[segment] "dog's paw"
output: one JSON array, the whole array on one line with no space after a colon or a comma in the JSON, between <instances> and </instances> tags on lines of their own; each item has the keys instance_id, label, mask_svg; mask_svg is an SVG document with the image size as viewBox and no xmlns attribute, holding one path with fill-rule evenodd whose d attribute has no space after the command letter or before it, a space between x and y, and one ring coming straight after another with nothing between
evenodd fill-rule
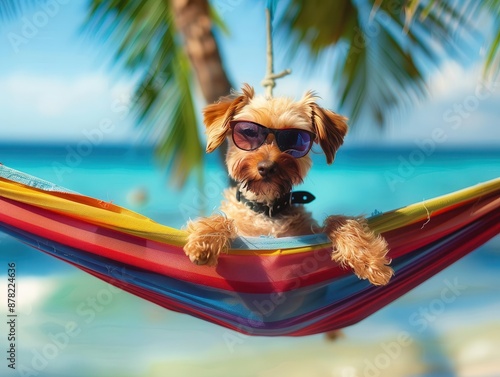
<instances>
[{"instance_id":1,"label":"dog's paw","mask_svg":"<svg viewBox=\"0 0 500 377\"><path fill-rule=\"evenodd\" d=\"M201 265L206 265L213 266L217 264L218 256L222 253L226 253L229 248L231 239L235 237L236 231L232 220L220 215L214 215L208 218L203 218L187 224L187 230L189 234L187 241L184 247L184 252L194 264Z\"/></svg>"},{"instance_id":2,"label":"dog's paw","mask_svg":"<svg viewBox=\"0 0 500 377\"><path fill-rule=\"evenodd\" d=\"M197 238L189 240L184 247L184 252L189 258L191 262L197 265L204 265L213 266L217 264L218 255L220 254L221 250L217 250L213 248L213 246L206 242L201 239L195 239Z\"/></svg>"},{"instance_id":3,"label":"dog's paw","mask_svg":"<svg viewBox=\"0 0 500 377\"><path fill-rule=\"evenodd\" d=\"M357 276L361 279L367 279L374 285L386 285L394 274L393 270L389 265L391 261L384 257L377 257L371 254L372 250L368 249L364 250L349 250L349 247L344 246L340 248L338 246L334 246L331 259L345 267L350 267Z\"/></svg>"},{"instance_id":4,"label":"dog's paw","mask_svg":"<svg viewBox=\"0 0 500 377\"><path fill-rule=\"evenodd\" d=\"M374 285L380 286L388 284L391 278L394 274L393 269L387 265L391 262L388 260L384 260L376 263L371 262L367 265L361 268L355 268L354 271L359 278L363 279L367 279Z\"/></svg>"},{"instance_id":5,"label":"dog's paw","mask_svg":"<svg viewBox=\"0 0 500 377\"><path fill-rule=\"evenodd\" d=\"M364 279L368 279L373 285L386 285L394 274L393 270L389 265L392 261L386 257L388 251L388 246L384 238L375 234L368 227L365 220L361 218L359 219L336 217L332 217L330 222L335 224L330 234L333 245L332 260L345 267L350 267L359 278Z\"/></svg>"},{"instance_id":6,"label":"dog's paw","mask_svg":"<svg viewBox=\"0 0 500 377\"><path fill-rule=\"evenodd\" d=\"M386 285L394 274L393 270L389 265L392 261L386 257L388 250L386 242L382 237L378 236L373 238L373 242L368 243L362 242L354 242L351 238L349 242L343 242L342 237L339 237L338 242L333 246L332 259L341 265L350 267L359 278L363 279L367 279L374 285Z\"/></svg>"}]
</instances>

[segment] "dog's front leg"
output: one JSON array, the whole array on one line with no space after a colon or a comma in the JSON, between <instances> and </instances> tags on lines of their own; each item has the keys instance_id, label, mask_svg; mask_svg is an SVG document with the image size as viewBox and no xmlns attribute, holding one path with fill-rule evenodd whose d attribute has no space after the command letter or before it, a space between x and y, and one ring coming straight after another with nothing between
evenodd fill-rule
<instances>
[{"instance_id":1,"label":"dog's front leg","mask_svg":"<svg viewBox=\"0 0 500 377\"><path fill-rule=\"evenodd\" d=\"M213 215L206 218L201 218L195 221L190 221L187 225L187 230L189 234L187 242L183 249L193 263L200 265L206 264L209 265L216 265L219 254L224 253L229 249L231 240L236 237L236 230L232 220L220 215Z\"/></svg>"},{"instance_id":2,"label":"dog's front leg","mask_svg":"<svg viewBox=\"0 0 500 377\"><path fill-rule=\"evenodd\" d=\"M347 266L351 267L356 275L362 279L368 279L373 285L386 285L394 273L389 266L391 260L386 257L388 250L388 246L384 238L379 235L375 235L373 231L369 228L364 218L355 218L340 216L330 216L325 221L325 232L332 242L333 246L332 259L342 266Z\"/></svg>"}]
</instances>

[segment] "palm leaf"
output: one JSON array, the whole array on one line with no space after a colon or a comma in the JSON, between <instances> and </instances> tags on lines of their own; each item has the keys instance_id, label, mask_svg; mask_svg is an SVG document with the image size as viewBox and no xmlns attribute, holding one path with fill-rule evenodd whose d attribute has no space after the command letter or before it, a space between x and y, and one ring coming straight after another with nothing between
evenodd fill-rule
<instances>
[{"instance_id":1,"label":"palm leaf","mask_svg":"<svg viewBox=\"0 0 500 377\"><path fill-rule=\"evenodd\" d=\"M462 27L470 28L472 18L480 18L482 12L489 14L494 22L492 37L486 36L487 43L491 43L486 48L486 54L483 69L483 73L485 77L497 75L500 69L500 0L485 0L483 1L473 1L460 4L461 8L460 12L455 11L459 14ZM425 20L433 10L436 13L441 13L441 8L447 6L449 11L454 7L441 1L437 0L429 0L425 8L420 16L420 20ZM413 16L412 12L408 11L406 22L411 23ZM421 0L411 0L411 6L421 3Z\"/></svg>"},{"instance_id":2,"label":"palm leaf","mask_svg":"<svg viewBox=\"0 0 500 377\"><path fill-rule=\"evenodd\" d=\"M203 150L199 137L197 122L191 88L191 73L188 59L178 41L169 5L167 1L118 1L92 0L86 27L91 33L109 42L111 47L115 46L115 58L132 72L142 72L135 93L134 109L140 124L156 145L156 155L163 166L167 168L174 184L182 186L193 169L198 170L198 178L201 179L201 168L203 157Z\"/></svg>"},{"instance_id":3,"label":"palm leaf","mask_svg":"<svg viewBox=\"0 0 500 377\"><path fill-rule=\"evenodd\" d=\"M484 75L485 77L497 75L500 70L500 31L498 31L491 44L486 55L486 58L484 68ZM499 28L500 30L500 25Z\"/></svg>"},{"instance_id":4,"label":"palm leaf","mask_svg":"<svg viewBox=\"0 0 500 377\"><path fill-rule=\"evenodd\" d=\"M490 44L486 49L487 50L486 55L483 72L486 78L491 78L497 75L500 71L500 0L486 0L481 3L482 9L492 16L494 27L495 32L492 36Z\"/></svg>"},{"instance_id":5,"label":"palm leaf","mask_svg":"<svg viewBox=\"0 0 500 377\"><path fill-rule=\"evenodd\" d=\"M471 45L466 37L456 31L456 25L462 25L467 21L463 14L451 6L451 0L442 0L439 16L432 9L428 10L418 1L411 1L411 15L419 15L424 11L428 12L426 19L415 18L405 34L405 24L410 25L405 19L404 2L373 0L364 3L352 0L339 0L334 2L290 0L290 5L279 25L291 39L294 51L300 50L297 46L307 46L314 62L319 62L323 52L336 47L337 58L331 62L332 68L332 84L336 87L341 111L351 119L351 125L356 123L361 116L367 116L381 126L387 123L388 116L395 111L400 111L416 103L428 94L426 76L430 68L437 68L447 55L460 59L467 57L466 49Z\"/></svg>"}]
</instances>

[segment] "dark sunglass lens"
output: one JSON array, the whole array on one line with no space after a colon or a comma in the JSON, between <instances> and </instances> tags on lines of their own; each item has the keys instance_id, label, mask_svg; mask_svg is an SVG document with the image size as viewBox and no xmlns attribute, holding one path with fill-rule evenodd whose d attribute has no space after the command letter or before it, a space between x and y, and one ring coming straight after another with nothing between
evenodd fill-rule
<instances>
[{"instance_id":1,"label":"dark sunglass lens","mask_svg":"<svg viewBox=\"0 0 500 377\"><path fill-rule=\"evenodd\" d=\"M233 132L233 140L236 146L241 149L246 150L252 150L257 148L261 146L264 142L266 138L268 133L267 129L263 127L253 123L247 122L237 122L234 127Z\"/></svg>"},{"instance_id":2,"label":"dark sunglass lens","mask_svg":"<svg viewBox=\"0 0 500 377\"><path fill-rule=\"evenodd\" d=\"M277 140L278 146L282 151L287 153L291 155L296 158L304 157L309 151L311 147L312 143L311 135L308 132L300 130L281 130L277 136Z\"/></svg>"}]
</instances>

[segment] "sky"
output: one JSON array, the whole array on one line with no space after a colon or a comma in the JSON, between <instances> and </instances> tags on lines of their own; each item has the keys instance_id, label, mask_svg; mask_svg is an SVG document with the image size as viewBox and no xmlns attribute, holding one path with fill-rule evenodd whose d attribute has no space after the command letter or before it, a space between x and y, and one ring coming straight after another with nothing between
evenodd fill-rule
<instances>
[{"instance_id":1,"label":"sky","mask_svg":"<svg viewBox=\"0 0 500 377\"><path fill-rule=\"evenodd\" d=\"M107 143L139 143L144 139L130 110L130 99L134 86L134 76L112 63L112 54L101 41L81 30L86 15L87 1L50 0L51 8L43 8L39 5L29 9L13 20L0 20L0 142L75 142L90 135L99 135ZM432 76L430 80L431 97L401 115L382 132L368 119L353 128L345 142L350 145L413 144L433 140L446 146L466 145L470 146L499 145L500 82L482 83L481 78L481 62L473 62L465 68L450 61L444 63L441 73ZM246 82L255 86L258 93L264 92L260 85L265 71L265 50L264 1L228 0L213 0L213 4L230 30L230 35L217 33L222 55L231 80L237 87ZM321 105L333 109L336 99L328 71L325 67L312 72L305 70L305 58L286 62L286 50L275 40L275 71L292 68L293 74L278 81L274 96L283 95L299 98L310 88L322 96ZM201 95L197 93L197 104L200 111L203 105Z\"/></svg>"}]
</instances>

